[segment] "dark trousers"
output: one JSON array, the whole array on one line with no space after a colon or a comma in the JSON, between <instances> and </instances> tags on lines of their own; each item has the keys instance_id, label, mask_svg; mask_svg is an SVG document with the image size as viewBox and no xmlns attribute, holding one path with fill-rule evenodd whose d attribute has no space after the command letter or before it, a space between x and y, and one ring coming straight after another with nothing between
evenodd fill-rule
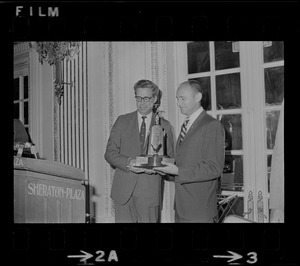
<instances>
[{"instance_id":1,"label":"dark trousers","mask_svg":"<svg viewBox=\"0 0 300 266\"><path fill-rule=\"evenodd\" d=\"M215 221L215 219L214 218L209 220L200 220L202 219L196 220L188 220L183 218L179 216L177 211L175 208L175 223L214 223Z\"/></svg>"},{"instance_id":2,"label":"dark trousers","mask_svg":"<svg viewBox=\"0 0 300 266\"><path fill-rule=\"evenodd\" d=\"M115 222L118 223L158 223L159 219L159 206L150 206L146 204L144 200L138 197L132 196L131 197L127 203L123 205L119 204L115 202Z\"/></svg>"}]
</instances>

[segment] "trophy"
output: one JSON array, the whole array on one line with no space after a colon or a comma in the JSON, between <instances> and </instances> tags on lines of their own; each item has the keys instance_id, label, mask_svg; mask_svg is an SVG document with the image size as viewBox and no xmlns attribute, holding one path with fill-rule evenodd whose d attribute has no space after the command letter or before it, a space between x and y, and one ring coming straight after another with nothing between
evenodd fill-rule
<instances>
[{"instance_id":1,"label":"trophy","mask_svg":"<svg viewBox=\"0 0 300 266\"><path fill-rule=\"evenodd\" d=\"M160 117L160 112L155 112L155 124L151 128L148 135L146 140L147 146L146 154L141 155L136 158L136 163L135 167L152 169L150 168L166 166L163 162L169 162L174 163L174 159L169 157L167 154L167 134L162 127L160 123L161 115Z\"/></svg>"}]
</instances>

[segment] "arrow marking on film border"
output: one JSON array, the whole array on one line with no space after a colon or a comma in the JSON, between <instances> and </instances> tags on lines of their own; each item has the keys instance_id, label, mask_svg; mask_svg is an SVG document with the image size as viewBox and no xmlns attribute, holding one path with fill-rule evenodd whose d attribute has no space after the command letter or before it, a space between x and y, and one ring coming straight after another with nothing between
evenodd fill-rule
<instances>
[{"instance_id":1,"label":"arrow marking on film border","mask_svg":"<svg viewBox=\"0 0 300 266\"><path fill-rule=\"evenodd\" d=\"M226 262L231 262L239 259L243 257L242 255L241 257L241 255L231 251L226 251L228 252L233 255L215 255L212 257L219 258L229 258L231 259Z\"/></svg>"},{"instance_id":2,"label":"arrow marking on film border","mask_svg":"<svg viewBox=\"0 0 300 266\"><path fill-rule=\"evenodd\" d=\"M93 255L82 250L79 251L85 254L81 255L69 255L66 257L71 258L83 258L80 260L81 262L85 261L90 258L94 256Z\"/></svg>"}]
</instances>

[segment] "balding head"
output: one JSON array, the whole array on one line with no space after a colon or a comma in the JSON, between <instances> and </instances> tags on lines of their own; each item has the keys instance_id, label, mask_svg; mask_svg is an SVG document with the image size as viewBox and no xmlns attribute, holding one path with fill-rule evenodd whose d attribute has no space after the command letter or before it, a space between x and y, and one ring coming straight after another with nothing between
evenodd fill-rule
<instances>
[{"instance_id":1,"label":"balding head","mask_svg":"<svg viewBox=\"0 0 300 266\"><path fill-rule=\"evenodd\" d=\"M198 109L201 105L202 94L202 90L200 85L197 81L193 80L189 80L189 81L184 82L178 87L176 96L177 100L177 103L180 109L182 114L189 116Z\"/></svg>"}]
</instances>

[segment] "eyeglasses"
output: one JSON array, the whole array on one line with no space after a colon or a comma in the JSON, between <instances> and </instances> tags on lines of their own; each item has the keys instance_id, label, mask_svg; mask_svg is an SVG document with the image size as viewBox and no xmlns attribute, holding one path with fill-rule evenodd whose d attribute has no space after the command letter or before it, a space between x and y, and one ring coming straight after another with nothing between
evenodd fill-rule
<instances>
[{"instance_id":1,"label":"eyeglasses","mask_svg":"<svg viewBox=\"0 0 300 266\"><path fill-rule=\"evenodd\" d=\"M144 102L148 102L154 97L145 97L135 96L135 98L137 102L141 102L143 99Z\"/></svg>"}]
</instances>

